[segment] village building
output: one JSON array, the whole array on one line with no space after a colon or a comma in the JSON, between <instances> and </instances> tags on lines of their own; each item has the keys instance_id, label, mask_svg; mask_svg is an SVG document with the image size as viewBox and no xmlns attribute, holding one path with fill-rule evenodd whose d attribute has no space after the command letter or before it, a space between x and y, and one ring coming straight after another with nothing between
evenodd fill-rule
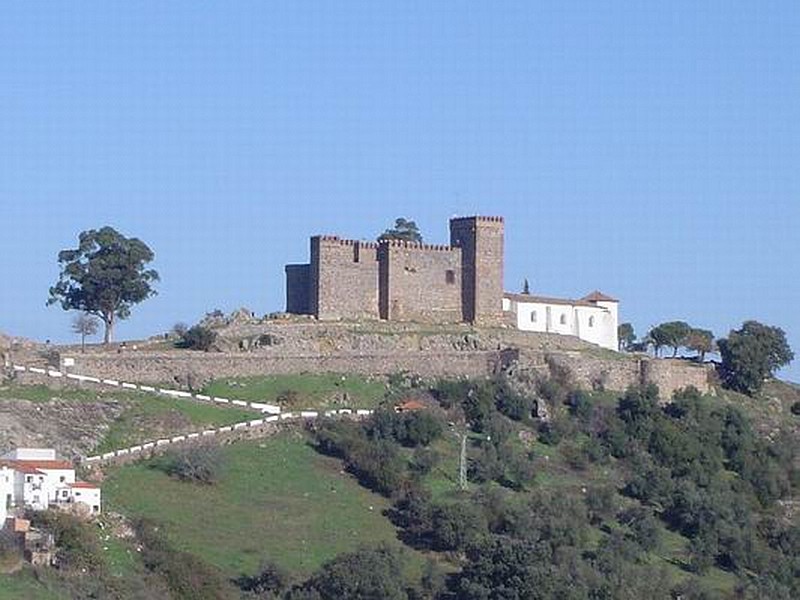
<instances>
[{"instance_id":1,"label":"village building","mask_svg":"<svg viewBox=\"0 0 800 600\"><path fill-rule=\"evenodd\" d=\"M434 245L395 240L363 241L342 238L332 235L317 235L310 239L310 259L308 263L286 265L286 313L311 315L320 320L378 320L444 324L461 322L490 326L513 326L521 330L573 336L608 349L617 350L618 301L597 291L579 300L507 293L503 292L504 252L504 221L502 217L473 216L450 219L450 245Z\"/></svg>"},{"instance_id":2,"label":"village building","mask_svg":"<svg viewBox=\"0 0 800 600\"><path fill-rule=\"evenodd\" d=\"M586 341L611 350L618 350L618 300L596 291L578 300L554 298L525 294L506 293L503 298L503 309L513 316L515 326L520 330L525 331L571 335Z\"/></svg>"},{"instance_id":3,"label":"village building","mask_svg":"<svg viewBox=\"0 0 800 600\"><path fill-rule=\"evenodd\" d=\"M76 480L74 465L69 461L58 459L55 450L38 448L18 448L0 457L0 523L4 523L7 517L15 511L24 509L43 510L53 507L69 507L82 504L89 513L99 513L101 509L101 491L99 485Z\"/></svg>"}]
</instances>

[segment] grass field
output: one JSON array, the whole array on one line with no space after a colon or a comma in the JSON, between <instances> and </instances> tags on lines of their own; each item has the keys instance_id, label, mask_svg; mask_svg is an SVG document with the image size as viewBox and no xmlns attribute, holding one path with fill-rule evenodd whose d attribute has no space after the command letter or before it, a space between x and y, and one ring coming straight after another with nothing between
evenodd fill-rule
<instances>
[{"instance_id":1,"label":"grass field","mask_svg":"<svg viewBox=\"0 0 800 600\"><path fill-rule=\"evenodd\" d=\"M13 574L0 574L0 600L57 600L66 599L67 596L59 594L53 591L47 586L37 581L32 571L27 568Z\"/></svg>"},{"instance_id":2,"label":"grass field","mask_svg":"<svg viewBox=\"0 0 800 600\"><path fill-rule=\"evenodd\" d=\"M309 408L323 408L331 406L333 399L339 399L341 406L364 408L372 408L382 400L386 392L386 383L380 379L372 379L351 375L325 374L305 374L301 375L281 375L217 380L208 385L205 390L206 394L241 400L274 403L280 403L285 410L291 410Z\"/></svg>"},{"instance_id":3,"label":"grass field","mask_svg":"<svg viewBox=\"0 0 800 600\"><path fill-rule=\"evenodd\" d=\"M342 473L339 461L318 455L299 433L287 432L259 442L242 442L223 448L227 459L226 473L216 485L203 487L174 480L144 464L121 467L104 483L103 492L107 507L130 516L146 516L160 522L170 540L176 547L199 556L233 576L256 573L262 560L270 560L298 575L308 574L336 554L354 549L363 544L376 544L383 541L399 545L394 528L381 513L388 505L387 500L360 487L349 475Z\"/></svg>"},{"instance_id":4,"label":"grass field","mask_svg":"<svg viewBox=\"0 0 800 600\"><path fill-rule=\"evenodd\" d=\"M143 394L136 394L136 399L128 402L126 409L118 419L114 421L103 440L95 449L96 453L107 452L151 440L160 435L179 433L211 426L221 426L256 418L254 411L223 407L186 400L161 397Z\"/></svg>"}]
</instances>

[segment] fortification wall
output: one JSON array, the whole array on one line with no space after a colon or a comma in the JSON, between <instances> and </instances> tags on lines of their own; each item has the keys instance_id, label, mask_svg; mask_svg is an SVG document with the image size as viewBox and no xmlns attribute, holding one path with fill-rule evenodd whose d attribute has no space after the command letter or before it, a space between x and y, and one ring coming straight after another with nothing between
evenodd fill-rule
<instances>
[{"instance_id":1,"label":"fortification wall","mask_svg":"<svg viewBox=\"0 0 800 600\"><path fill-rule=\"evenodd\" d=\"M90 355L76 356L74 365L63 370L116 380L150 384L169 384L185 388L190 381L198 387L210 379L263 375L318 373L349 373L361 375L388 375L404 371L428 378L449 377L480 377L492 372L497 353L489 351L461 352L454 351L449 353L425 352L382 354L341 354L328 356L312 355L286 355L282 356L184 352L154 353L133 353L126 355Z\"/></svg>"},{"instance_id":2,"label":"fortification wall","mask_svg":"<svg viewBox=\"0 0 800 600\"><path fill-rule=\"evenodd\" d=\"M585 389L604 389L616 391L623 391L632 386L651 383L657 385L662 400L670 400L675 391L691 386L695 387L703 394L711 391L709 368L682 360L655 359L643 356L631 356L605 357L589 353L572 351L548 353L528 352L521 353L518 368L546 376L550 369L548 360L568 369L572 382Z\"/></svg>"},{"instance_id":3,"label":"fortification wall","mask_svg":"<svg viewBox=\"0 0 800 600\"><path fill-rule=\"evenodd\" d=\"M622 354L597 348L574 337L520 331L513 329L473 327L461 323L445 326L435 326L381 321L355 323L277 322L233 325L219 331L221 336L235 340L240 336L269 336L273 343L248 352L199 352L187 350L149 351L142 347L121 352L95 349L83 355L77 349L61 350L60 363L65 371L121 381L198 388L209 379L255 375L314 373L327 372L382 376L404 371L426 377L482 377L497 372L498 365L509 366L510 370L547 375L550 360L568 368L575 383L585 388L602 388L622 391L632 385L651 382L658 385L664 398L670 398L674 390L691 385L703 392L711 391L708 368L683 360L654 359L643 355ZM74 363L68 366L64 358L71 358ZM64 378L52 381L67 383ZM20 359L12 355L13 363Z\"/></svg>"},{"instance_id":4,"label":"fortification wall","mask_svg":"<svg viewBox=\"0 0 800 600\"><path fill-rule=\"evenodd\" d=\"M461 297L461 250L447 246L435 246L396 241L381 242L378 253L380 276L380 318L396 321L412 321L424 323L456 323L462 320Z\"/></svg>"},{"instance_id":5,"label":"fortification wall","mask_svg":"<svg viewBox=\"0 0 800 600\"><path fill-rule=\"evenodd\" d=\"M692 386L705 393L711 390L711 381L713 374L712 368L677 359L647 359L642 361L642 376L644 382L656 384L659 388L661 395L671 397L672 393L679 389Z\"/></svg>"},{"instance_id":6,"label":"fortification wall","mask_svg":"<svg viewBox=\"0 0 800 600\"><path fill-rule=\"evenodd\" d=\"M502 307L504 256L504 222L502 217L464 217L450 220L451 245L462 248L462 275L464 284L462 290L462 317L464 321L482 324L497 324L503 321Z\"/></svg>"},{"instance_id":7,"label":"fortification wall","mask_svg":"<svg viewBox=\"0 0 800 600\"><path fill-rule=\"evenodd\" d=\"M311 264L291 264L285 266L286 282L286 312L293 314L311 314Z\"/></svg>"},{"instance_id":8,"label":"fortification wall","mask_svg":"<svg viewBox=\"0 0 800 600\"><path fill-rule=\"evenodd\" d=\"M377 243L341 239L335 236L318 236L311 239L310 296L310 312L320 319L378 319L378 276Z\"/></svg>"}]
</instances>

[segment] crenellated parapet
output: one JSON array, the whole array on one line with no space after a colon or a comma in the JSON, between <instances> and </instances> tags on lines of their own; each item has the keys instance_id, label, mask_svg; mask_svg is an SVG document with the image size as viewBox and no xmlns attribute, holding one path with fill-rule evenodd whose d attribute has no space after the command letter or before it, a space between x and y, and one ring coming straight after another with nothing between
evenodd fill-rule
<instances>
[{"instance_id":1,"label":"crenellated parapet","mask_svg":"<svg viewBox=\"0 0 800 600\"><path fill-rule=\"evenodd\" d=\"M455 249L449 245L440 245L406 241L404 240L382 240L378 242L379 246L386 246L392 248L399 248L424 251L449 252Z\"/></svg>"},{"instance_id":2,"label":"crenellated parapet","mask_svg":"<svg viewBox=\"0 0 800 600\"><path fill-rule=\"evenodd\" d=\"M365 249L373 249L377 250L379 242L341 238L335 235L318 235L313 237L310 239L326 243L326 245L336 245L344 247L353 247L358 246Z\"/></svg>"},{"instance_id":3,"label":"crenellated parapet","mask_svg":"<svg viewBox=\"0 0 800 600\"><path fill-rule=\"evenodd\" d=\"M413 321L429 323L450 323L463 321L489 323L497 322L502 316L503 218L498 216L470 216L450 220L450 244L434 244L393 239L374 241L353 240L327 234L311 237L309 265L288 266L286 270L287 286L287 311L313 315L322 320L386 319L392 321Z\"/></svg>"}]
</instances>

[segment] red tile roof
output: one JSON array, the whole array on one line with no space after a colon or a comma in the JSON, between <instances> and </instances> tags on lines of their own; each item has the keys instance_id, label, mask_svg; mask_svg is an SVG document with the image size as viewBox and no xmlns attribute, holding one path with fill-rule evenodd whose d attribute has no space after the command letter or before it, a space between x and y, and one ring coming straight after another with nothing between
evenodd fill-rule
<instances>
[{"instance_id":1,"label":"red tile roof","mask_svg":"<svg viewBox=\"0 0 800 600\"><path fill-rule=\"evenodd\" d=\"M419 401L414 399L410 399L402 402L395 406L396 410L401 411L410 411L423 410L427 408L425 404Z\"/></svg>"},{"instance_id":2,"label":"red tile roof","mask_svg":"<svg viewBox=\"0 0 800 600\"><path fill-rule=\"evenodd\" d=\"M33 474L44 475L44 473L40 471L36 468L32 466L21 463L11 460L0 460L0 466L4 466L17 471L28 474Z\"/></svg>"},{"instance_id":3,"label":"red tile roof","mask_svg":"<svg viewBox=\"0 0 800 600\"><path fill-rule=\"evenodd\" d=\"M74 466L70 461L60 460L28 460L4 459L0 461L0 466L6 466L22 472L30 473L33 472L39 472L39 470L73 470Z\"/></svg>"},{"instance_id":4,"label":"red tile roof","mask_svg":"<svg viewBox=\"0 0 800 600\"><path fill-rule=\"evenodd\" d=\"M583 299L579 300L568 299L548 297L525 294L505 293L504 297L517 302L524 303L530 303L549 304L560 305L579 306L597 308L597 305Z\"/></svg>"},{"instance_id":5,"label":"red tile roof","mask_svg":"<svg viewBox=\"0 0 800 600\"><path fill-rule=\"evenodd\" d=\"M581 299L582 300L590 302L619 302L618 300L611 297L597 290L596 290Z\"/></svg>"},{"instance_id":6,"label":"red tile roof","mask_svg":"<svg viewBox=\"0 0 800 600\"><path fill-rule=\"evenodd\" d=\"M71 484L67 484L72 488L91 489L99 489L99 485L93 483L81 481L77 481Z\"/></svg>"}]
</instances>

